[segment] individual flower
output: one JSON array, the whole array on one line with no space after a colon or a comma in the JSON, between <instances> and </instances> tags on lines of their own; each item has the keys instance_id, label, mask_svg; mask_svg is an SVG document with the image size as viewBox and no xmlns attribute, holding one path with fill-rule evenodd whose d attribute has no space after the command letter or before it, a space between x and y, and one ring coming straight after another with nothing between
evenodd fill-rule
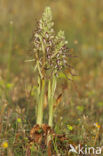
<instances>
[{"instance_id":1,"label":"individual flower","mask_svg":"<svg viewBox=\"0 0 103 156\"><path fill-rule=\"evenodd\" d=\"M21 118L17 118L17 122L20 123L22 122Z\"/></svg>"},{"instance_id":2,"label":"individual flower","mask_svg":"<svg viewBox=\"0 0 103 156\"><path fill-rule=\"evenodd\" d=\"M94 125L95 125L95 128L96 126L99 130L101 126L96 122Z\"/></svg>"},{"instance_id":3,"label":"individual flower","mask_svg":"<svg viewBox=\"0 0 103 156\"><path fill-rule=\"evenodd\" d=\"M74 128L70 125L67 125L68 130L72 131L73 129Z\"/></svg>"},{"instance_id":4,"label":"individual flower","mask_svg":"<svg viewBox=\"0 0 103 156\"><path fill-rule=\"evenodd\" d=\"M4 141L1 146L1 147L5 149L8 148L8 142L6 141Z\"/></svg>"}]
</instances>

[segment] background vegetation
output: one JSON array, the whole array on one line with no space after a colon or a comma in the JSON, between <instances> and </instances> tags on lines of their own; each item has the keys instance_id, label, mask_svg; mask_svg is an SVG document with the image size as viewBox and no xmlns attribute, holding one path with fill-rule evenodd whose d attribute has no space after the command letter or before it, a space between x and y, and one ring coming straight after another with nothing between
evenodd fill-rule
<instances>
[{"instance_id":1,"label":"background vegetation","mask_svg":"<svg viewBox=\"0 0 103 156\"><path fill-rule=\"evenodd\" d=\"M60 79L56 92L55 99L58 95L63 94L62 98L58 106L56 106L56 112L54 118L54 130L58 133L65 133L69 135L70 139L74 143L88 144L90 146L102 146L103 144L103 71L103 1L101 0L64 0L25 0L1 0L0 3L0 155L6 155L23 156L25 155L27 138L30 130L35 123L35 113L36 99L35 101L37 82L37 78L33 70L33 62L26 63L24 60L33 59L33 55L30 44L32 36L32 33L35 27L36 21L40 18L45 6L49 6L52 8L55 25L55 30L64 29L68 41L68 45L71 49L73 55L77 55L78 57L72 59L74 68L78 76L73 77L74 82L64 79ZM45 114L45 123L47 123L48 116ZM44 111L47 111L48 108L45 103Z\"/></svg>"}]
</instances>

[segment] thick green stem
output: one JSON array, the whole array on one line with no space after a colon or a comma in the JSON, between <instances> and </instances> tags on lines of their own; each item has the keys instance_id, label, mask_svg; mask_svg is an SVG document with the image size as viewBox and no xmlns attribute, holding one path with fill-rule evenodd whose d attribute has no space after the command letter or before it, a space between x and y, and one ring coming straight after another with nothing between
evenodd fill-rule
<instances>
[{"instance_id":1,"label":"thick green stem","mask_svg":"<svg viewBox=\"0 0 103 156\"><path fill-rule=\"evenodd\" d=\"M41 90L39 94L38 101L37 115L37 122L36 123L40 125L42 124L43 118L43 108L44 100L45 86L45 81L43 78L41 81Z\"/></svg>"},{"instance_id":2,"label":"thick green stem","mask_svg":"<svg viewBox=\"0 0 103 156\"><path fill-rule=\"evenodd\" d=\"M43 70L45 63L45 49L41 36L40 39L42 44L43 56L43 63L42 68L40 68L39 63L39 61L37 61L37 66L39 73L40 76L39 81L38 94L39 92L38 96L39 94L38 98L38 102L37 115L37 124L41 125L43 120L43 110L44 98L45 94L44 96L45 92L45 78L44 80L45 75L44 68Z\"/></svg>"},{"instance_id":3,"label":"thick green stem","mask_svg":"<svg viewBox=\"0 0 103 156\"><path fill-rule=\"evenodd\" d=\"M49 105L49 124L48 122L49 126L51 126L52 128L53 124L53 100L54 102L53 97L51 97L49 103L50 107Z\"/></svg>"},{"instance_id":4,"label":"thick green stem","mask_svg":"<svg viewBox=\"0 0 103 156\"><path fill-rule=\"evenodd\" d=\"M54 75L51 83L51 80L49 80L48 89L48 96L49 110L49 121L48 122L49 126L51 126L52 128L53 124L53 107L54 101L54 97L56 86L56 80Z\"/></svg>"}]
</instances>

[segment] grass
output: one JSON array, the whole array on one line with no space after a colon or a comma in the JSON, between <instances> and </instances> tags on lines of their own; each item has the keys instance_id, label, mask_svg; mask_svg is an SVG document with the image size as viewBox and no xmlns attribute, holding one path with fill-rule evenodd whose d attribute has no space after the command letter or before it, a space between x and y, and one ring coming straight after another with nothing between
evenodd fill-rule
<instances>
[{"instance_id":1,"label":"grass","mask_svg":"<svg viewBox=\"0 0 103 156\"><path fill-rule=\"evenodd\" d=\"M63 74L57 81L57 89L54 98L55 102L60 94L62 94L62 97L59 103L57 103L54 115L54 121L53 128L57 134L61 134L65 133L69 138L70 142L74 144L79 144L91 146L103 146L103 97L102 99L103 91L103 83L102 79L103 75L102 68L103 70L103 63L102 59L103 47L102 43L103 39L102 24L102 10L101 5L97 7L96 3L99 1L89 1L84 2L79 0L78 5L74 1L70 1L71 3L71 10L69 5L66 0L63 2L55 2L55 10L53 3L48 1L48 2L54 10L55 27L57 31L60 28L65 29L67 40L68 38L69 44L73 54L78 56L78 58L72 59L77 72L79 76L73 77L73 82L67 80ZM32 67L34 62L25 63L25 59L26 60L33 57L31 53L28 49L29 45L29 40L31 36L34 25L32 19L34 18L34 14L37 13L37 16L41 15L41 10L38 5L38 8L36 12L30 11L30 18L25 18L28 12L27 0L25 3L26 7L23 13L20 17L21 22L17 22L14 17L13 30L13 42L8 39L11 33L10 28L8 23L9 15L5 16L5 13L3 17L2 15L0 27L1 29L0 36L0 155L4 155L25 156L26 150L28 143L28 139L29 133L33 126L36 122L36 110L37 98L36 100L38 86L37 81L37 73L34 74ZM44 109L44 123L48 123L48 115L47 96L45 92ZM10 52L12 48L12 63L10 71L10 82L7 81L8 69L8 56ZM33 146L32 149L32 155L46 155L48 154L46 152L43 154L41 150L37 151ZM15 7L15 11L16 15L20 15L19 8L14 3ZM60 16L59 6L62 12L63 16ZM58 150L54 142L55 149L58 153ZM7 10L11 7L7 4ZM99 17L95 13L97 9ZM40 5L40 0L36 3ZM45 4L43 4L42 11L44 8ZM31 2L30 7L33 8L32 4ZM71 14L73 15L73 19L71 19ZM87 9L85 8L89 8L89 14ZM70 71L66 71L67 74ZM75 8L76 4L78 7ZM102 0L100 3L102 4Z\"/></svg>"}]
</instances>

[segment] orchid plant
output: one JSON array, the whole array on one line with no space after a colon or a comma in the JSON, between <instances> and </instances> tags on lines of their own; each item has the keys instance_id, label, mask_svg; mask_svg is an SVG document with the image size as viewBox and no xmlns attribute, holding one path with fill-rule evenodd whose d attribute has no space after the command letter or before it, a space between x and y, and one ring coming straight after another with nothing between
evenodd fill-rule
<instances>
[{"instance_id":1,"label":"orchid plant","mask_svg":"<svg viewBox=\"0 0 103 156\"><path fill-rule=\"evenodd\" d=\"M54 22L53 22L51 9L50 7L46 7L43 14L41 19L38 21L37 26L33 34L33 38L32 40L34 57L35 65L35 71L37 71L38 75L38 99L37 104L38 102L37 113L37 124L42 125L43 119L43 110L44 98L45 94L46 84L48 85L48 97L49 115L49 119L48 123L52 128L53 124L53 118L54 110L53 112L54 97L57 84L57 80L59 75L59 73L63 72L64 74L66 68L70 68L69 61L69 59L68 61L70 55L68 46L68 42L65 40L65 36L63 31L59 31L56 36L56 34L53 27L54 26Z\"/></svg>"}]
</instances>

